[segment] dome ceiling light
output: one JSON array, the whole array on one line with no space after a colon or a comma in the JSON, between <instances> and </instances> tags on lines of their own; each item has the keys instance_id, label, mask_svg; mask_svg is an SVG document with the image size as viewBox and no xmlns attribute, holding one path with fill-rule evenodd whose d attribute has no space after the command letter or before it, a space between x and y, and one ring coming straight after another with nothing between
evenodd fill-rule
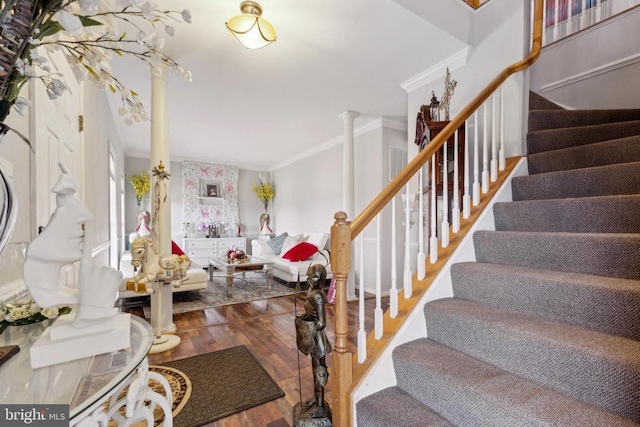
<instances>
[{"instance_id":1,"label":"dome ceiling light","mask_svg":"<svg viewBox=\"0 0 640 427\"><path fill-rule=\"evenodd\" d=\"M225 24L229 32L240 44L249 49L258 49L273 43L276 39L276 35L275 30L270 22L261 17L262 9L260 5L253 1L243 1L240 5L241 14L233 17Z\"/></svg>"}]
</instances>

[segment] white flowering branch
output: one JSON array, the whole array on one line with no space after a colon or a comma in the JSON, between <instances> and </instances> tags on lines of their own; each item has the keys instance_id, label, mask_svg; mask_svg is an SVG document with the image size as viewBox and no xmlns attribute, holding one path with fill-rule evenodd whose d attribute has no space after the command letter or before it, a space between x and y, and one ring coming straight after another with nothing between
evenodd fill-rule
<instances>
[{"instance_id":1,"label":"white flowering branch","mask_svg":"<svg viewBox=\"0 0 640 427\"><path fill-rule=\"evenodd\" d=\"M153 31L146 31L140 23L144 22L154 30L159 25L163 26L167 35L173 36L176 30L170 24L176 22L190 23L192 19L191 13L186 9L181 12L168 10L164 11L155 10L155 4L146 0L55 0L46 1L26 0L0 0L1 10L0 17L0 124L8 114L12 105L20 112L30 103L18 96L21 88L29 79L36 78L43 82L51 99L62 96L67 88L57 75L51 72L47 59L38 53L37 47L41 46L47 49L63 50L76 77L79 81L90 80L122 97L122 106L118 111L128 124L148 119L137 93L125 87L110 70L109 63L113 53L122 56L132 56L147 63L153 73L161 73L164 66L191 82L191 72L184 70L175 60L160 52L164 44L163 38ZM134 38L118 30L118 22L129 24L138 32ZM46 72L39 75L36 68Z\"/></svg>"}]
</instances>

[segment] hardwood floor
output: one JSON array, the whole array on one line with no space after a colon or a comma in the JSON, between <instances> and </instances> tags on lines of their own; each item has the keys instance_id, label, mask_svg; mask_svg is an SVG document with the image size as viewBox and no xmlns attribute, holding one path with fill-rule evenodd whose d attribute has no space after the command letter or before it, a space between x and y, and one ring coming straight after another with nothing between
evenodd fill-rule
<instances>
[{"instance_id":1,"label":"hardwood floor","mask_svg":"<svg viewBox=\"0 0 640 427\"><path fill-rule=\"evenodd\" d=\"M178 347L167 352L149 355L149 364L158 364L240 345L246 345L285 393L284 397L227 417L206 425L218 427L287 427L293 425L292 419L293 407L300 401L300 388L304 400L313 396L313 377L310 358L297 351L294 322L294 295L270 299L214 308L174 315L178 335L182 341ZM357 317L358 309L357 302L348 303L350 343L354 346L358 323ZM334 340L334 307L329 305L327 311L328 322L327 335L333 344ZM366 311L370 313L375 306L375 297L370 297L366 299ZM327 402L331 400L331 377L325 390ZM299 295L297 303L298 314L302 311L303 295ZM133 308L129 310L132 314L143 316L142 308ZM385 310L389 299L384 297L382 305ZM331 373L331 356L326 359ZM368 331L371 327L371 320L365 325ZM300 366L300 379L298 375L298 353ZM355 352L355 345L351 350Z\"/></svg>"}]
</instances>

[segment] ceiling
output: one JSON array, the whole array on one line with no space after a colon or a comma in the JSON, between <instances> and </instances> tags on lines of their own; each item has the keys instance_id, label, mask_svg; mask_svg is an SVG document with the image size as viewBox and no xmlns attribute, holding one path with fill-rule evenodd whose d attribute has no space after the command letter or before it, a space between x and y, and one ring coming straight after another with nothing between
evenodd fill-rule
<instances>
[{"instance_id":1,"label":"ceiling","mask_svg":"<svg viewBox=\"0 0 640 427\"><path fill-rule=\"evenodd\" d=\"M193 24L177 24L175 37L166 37L163 51L193 73L193 82L188 82L175 75L168 77L169 133L171 160L191 160L232 165L255 170L271 170L308 151L341 138L343 133L342 113L349 109L360 114L355 123L356 129L381 119L407 124L407 95L400 85L463 48L463 43L392 0L262 0L263 16L274 25L278 38L275 43L259 50L246 50L227 33L225 21L239 12L240 0L155 0L160 9L188 8L193 16ZM117 58L112 64L115 74L129 87L139 93L150 114L150 73L145 64L132 58ZM150 157L150 121L126 126L115 116L122 134L124 155ZM121 104L119 98L110 94L110 101L115 109Z\"/></svg>"}]
</instances>

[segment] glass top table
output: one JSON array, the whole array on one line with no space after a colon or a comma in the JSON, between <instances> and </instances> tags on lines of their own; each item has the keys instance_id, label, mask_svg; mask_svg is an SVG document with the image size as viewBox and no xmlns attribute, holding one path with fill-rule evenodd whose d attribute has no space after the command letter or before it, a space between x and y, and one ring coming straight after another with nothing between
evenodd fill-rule
<instances>
[{"instance_id":1,"label":"glass top table","mask_svg":"<svg viewBox=\"0 0 640 427\"><path fill-rule=\"evenodd\" d=\"M75 424L89 410L112 394L117 387L135 371L145 359L153 341L153 332L148 322L132 314L130 325L130 347L116 352L97 355L33 370L30 364L30 348L53 321L49 320L34 324L8 327L0 336L0 346L19 345L20 351L0 366L0 403L7 404L70 404L70 424Z\"/></svg>"},{"instance_id":2,"label":"glass top table","mask_svg":"<svg viewBox=\"0 0 640 427\"><path fill-rule=\"evenodd\" d=\"M271 291L273 278L273 261L247 256L247 261L243 262L228 262L226 257L212 256L209 259L209 281L213 281L213 270L217 267L226 273L227 295L228 298L232 298L232 290L234 275L238 273L244 273L248 271L264 271L266 274L267 288L269 292Z\"/></svg>"}]
</instances>

